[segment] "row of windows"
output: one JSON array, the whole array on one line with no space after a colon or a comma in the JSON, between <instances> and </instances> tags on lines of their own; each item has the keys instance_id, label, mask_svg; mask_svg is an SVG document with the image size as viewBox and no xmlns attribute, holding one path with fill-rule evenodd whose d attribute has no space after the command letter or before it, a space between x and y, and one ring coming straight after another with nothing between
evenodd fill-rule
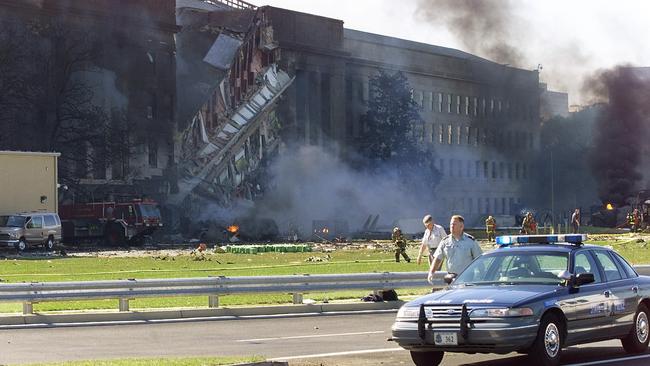
<instances>
[{"instance_id":1,"label":"row of windows","mask_svg":"<svg viewBox=\"0 0 650 366\"><path fill-rule=\"evenodd\" d=\"M482 145L500 147L508 147L520 149L533 149L534 143L533 133L518 131L505 131L489 128L483 128L457 125L440 123L435 123L431 125L431 130L426 132L423 126L414 129L420 141L424 142L426 133L426 142L431 143L454 145L464 145L477 146Z\"/></svg>"},{"instance_id":2,"label":"row of windows","mask_svg":"<svg viewBox=\"0 0 650 366\"><path fill-rule=\"evenodd\" d=\"M438 159L436 168L440 171L443 176L462 178L471 178L514 179L516 180L529 178L529 168L527 164L518 162L472 161L467 161L452 159L448 160L442 159Z\"/></svg>"},{"instance_id":3,"label":"row of windows","mask_svg":"<svg viewBox=\"0 0 650 366\"><path fill-rule=\"evenodd\" d=\"M497 215L510 215L515 213L513 206L517 204L520 200L513 197L479 197L477 198L467 197L451 199L443 199L443 207L448 207L449 210L457 212L462 212L466 214Z\"/></svg>"},{"instance_id":4,"label":"row of windows","mask_svg":"<svg viewBox=\"0 0 650 366\"><path fill-rule=\"evenodd\" d=\"M425 110L441 113L446 113L479 117L508 117L521 118L529 120L533 120L536 114L533 106L529 105L511 104L509 100L501 100L492 98L456 95L449 93L434 92L430 91L412 90L412 96L416 103Z\"/></svg>"}]
</instances>

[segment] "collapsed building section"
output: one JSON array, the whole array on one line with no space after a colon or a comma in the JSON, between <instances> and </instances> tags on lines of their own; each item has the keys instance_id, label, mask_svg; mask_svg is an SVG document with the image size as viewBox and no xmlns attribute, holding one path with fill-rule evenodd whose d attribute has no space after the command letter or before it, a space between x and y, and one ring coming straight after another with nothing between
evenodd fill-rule
<instances>
[{"instance_id":1,"label":"collapsed building section","mask_svg":"<svg viewBox=\"0 0 650 366\"><path fill-rule=\"evenodd\" d=\"M225 77L213 91L209 99L191 119L183 134L182 150L184 165L179 194L174 197L175 203L205 202L206 196L226 209L237 199L251 201L264 193L266 182L258 169L267 157L284 153L286 145L318 145L344 159L354 154L356 142L363 138L364 130L360 120L369 99L369 79L380 69L405 72L413 89L413 97L419 105L423 123L414 126L415 142L435 151L442 180L436 191L428 193L432 212L444 221L450 212L464 214L474 224L487 214L513 216L526 202L526 185L533 177L532 154L539 146L539 79L537 70L523 70L501 65L461 51L362 32L343 28L343 21L271 7L253 9L209 12L202 27L219 34L214 43L216 48L225 34L241 41ZM231 21L250 19L248 32L233 32ZM321 217L309 219L333 219Z\"/></svg>"}]
</instances>

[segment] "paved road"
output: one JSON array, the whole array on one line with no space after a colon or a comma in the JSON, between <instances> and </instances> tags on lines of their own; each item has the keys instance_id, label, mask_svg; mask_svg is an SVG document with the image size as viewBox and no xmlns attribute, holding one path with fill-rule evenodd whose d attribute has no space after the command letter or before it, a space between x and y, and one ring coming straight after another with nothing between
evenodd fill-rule
<instances>
[{"instance_id":1,"label":"paved road","mask_svg":"<svg viewBox=\"0 0 650 366\"><path fill-rule=\"evenodd\" d=\"M288 361L293 366L319 366L412 365L408 353L397 348L395 344L387 341L394 316L393 312L380 314L332 315L288 317L255 317L235 319L229 318L180 322L150 322L137 324L53 327L49 328L15 329L0 329L0 365L4 364L135 357L246 355L255 354ZM583 366L600 364L615 365L646 365L650 363L650 354L620 362L611 361L618 358L626 357L618 341L610 341L569 348L562 359L564 364L576 364L589 362ZM473 355L447 354L442 365L511 366L525 364L525 357L515 354L503 355Z\"/></svg>"}]
</instances>

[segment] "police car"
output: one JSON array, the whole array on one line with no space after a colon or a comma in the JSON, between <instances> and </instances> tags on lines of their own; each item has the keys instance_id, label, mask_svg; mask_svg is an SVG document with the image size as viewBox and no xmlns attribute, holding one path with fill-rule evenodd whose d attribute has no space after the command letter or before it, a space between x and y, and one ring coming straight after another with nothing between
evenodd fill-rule
<instances>
[{"instance_id":1,"label":"police car","mask_svg":"<svg viewBox=\"0 0 650 366\"><path fill-rule=\"evenodd\" d=\"M587 238L585 234L562 235L501 236L497 238L499 248L476 259L460 275L446 275L445 281L450 285L446 288L405 304L399 311L392 329L392 339L409 351L416 366L439 365L445 352L478 353L500 353L519 352L529 354L533 365L558 365L563 348L572 345L612 339L621 339L623 348L630 353L641 353L647 351L649 339L650 277L639 276L628 262L613 250L604 247L582 244Z\"/></svg>"}]
</instances>

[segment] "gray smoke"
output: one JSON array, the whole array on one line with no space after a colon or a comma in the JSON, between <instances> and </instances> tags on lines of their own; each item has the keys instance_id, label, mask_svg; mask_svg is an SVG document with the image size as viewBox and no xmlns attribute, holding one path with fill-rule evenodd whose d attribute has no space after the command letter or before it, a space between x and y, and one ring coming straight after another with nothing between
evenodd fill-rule
<instances>
[{"instance_id":1,"label":"gray smoke","mask_svg":"<svg viewBox=\"0 0 650 366\"><path fill-rule=\"evenodd\" d=\"M270 167L271 183L264 200L258 203L259 215L275 219L282 231L290 221L297 226L303 234L311 231L312 220L347 220L351 230L360 229L369 214L380 214L380 224L388 225L401 218L418 218L433 211L434 199L430 192L409 192L400 181L397 173L386 170L370 173L356 170L320 147L304 146L282 155L275 160Z\"/></svg>"}]
</instances>

